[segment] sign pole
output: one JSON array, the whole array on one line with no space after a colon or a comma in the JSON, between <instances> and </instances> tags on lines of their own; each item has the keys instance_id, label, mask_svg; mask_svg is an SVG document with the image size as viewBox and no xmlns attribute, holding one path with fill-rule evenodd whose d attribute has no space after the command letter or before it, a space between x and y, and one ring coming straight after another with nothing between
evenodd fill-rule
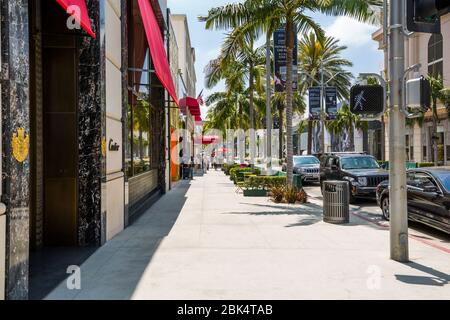
<instances>
[{"instance_id":1,"label":"sign pole","mask_svg":"<svg viewBox=\"0 0 450 320\"><path fill-rule=\"evenodd\" d=\"M400 262L407 262L409 259L408 236L407 197L406 174L406 169L405 164L406 160L405 149L405 116L402 110L403 105L402 97L403 91L402 80L405 72L404 59L404 44L403 21L403 15L405 7L405 0L399 0L397 1L390 1L390 23L389 46L389 70L391 86L390 87L390 114L389 121L390 143L389 148L390 170L390 250L391 259Z\"/></svg>"},{"instance_id":2,"label":"sign pole","mask_svg":"<svg viewBox=\"0 0 450 320\"><path fill-rule=\"evenodd\" d=\"M325 144L325 91L324 75L323 68L323 64L322 60L320 64L321 78L321 97L320 101L321 105L321 115L320 113L321 121L321 133L320 140L321 148L321 152L323 155L326 151Z\"/></svg>"}]
</instances>

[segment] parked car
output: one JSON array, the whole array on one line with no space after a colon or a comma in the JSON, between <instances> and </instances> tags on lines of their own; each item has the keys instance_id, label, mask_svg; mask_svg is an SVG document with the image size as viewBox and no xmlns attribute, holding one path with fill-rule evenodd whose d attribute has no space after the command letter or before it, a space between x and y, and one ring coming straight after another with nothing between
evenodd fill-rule
<instances>
[{"instance_id":1,"label":"parked car","mask_svg":"<svg viewBox=\"0 0 450 320\"><path fill-rule=\"evenodd\" d=\"M407 193L408 215L410 220L422 223L450 234L450 168L440 167L434 168L412 169L407 172ZM382 210L383 218L389 220L390 216L389 211L389 181L384 181L377 187L377 200L378 204Z\"/></svg>"},{"instance_id":2,"label":"parked car","mask_svg":"<svg viewBox=\"0 0 450 320\"><path fill-rule=\"evenodd\" d=\"M374 157L366 154L356 153L335 153L333 154L327 154L323 155L321 161L320 178L321 188L323 188L323 183L328 180L347 181L349 182L350 190L350 202L353 203L359 198L367 198L375 200L377 187L380 183L389 178L389 172L381 168Z\"/></svg>"},{"instance_id":3,"label":"parked car","mask_svg":"<svg viewBox=\"0 0 450 320\"><path fill-rule=\"evenodd\" d=\"M320 163L319 159L314 156L294 156L293 159L294 169L293 167L294 174L297 174L301 176L302 182L320 182ZM284 163L282 170L286 172L286 166Z\"/></svg>"}]
</instances>

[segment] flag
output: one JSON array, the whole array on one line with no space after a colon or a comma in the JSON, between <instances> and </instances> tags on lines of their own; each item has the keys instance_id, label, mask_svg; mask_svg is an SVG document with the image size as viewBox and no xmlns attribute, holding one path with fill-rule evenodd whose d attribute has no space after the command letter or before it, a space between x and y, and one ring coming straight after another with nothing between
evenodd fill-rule
<instances>
[{"instance_id":1,"label":"flag","mask_svg":"<svg viewBox=\"0 0 450 320\"><path fill-rule=\"evenodd\" d=\"M198 105L204 105L203 94L203 90L202 90L199 95L197 99L198 103L200 104Z\"/></svg>"}]
</instances>

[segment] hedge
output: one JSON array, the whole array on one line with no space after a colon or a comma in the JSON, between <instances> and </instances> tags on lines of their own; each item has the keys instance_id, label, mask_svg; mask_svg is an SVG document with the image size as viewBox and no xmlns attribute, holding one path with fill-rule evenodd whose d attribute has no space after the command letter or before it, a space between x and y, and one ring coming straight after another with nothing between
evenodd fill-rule
<instances>
[{"instance_id":1,"label":"hedge","mask_svg":"<svg viewBox=\"0 0 450 320\"><path fill-rule=\"evenodd\" d=\"M258 175L262 173L261 172L260 169L254 168L243 168L237 167L239 168L232 168L230 171L230 179L236 183L238 182L238 179L243 179L245 173L249 173Z\"/></svg>"},{"instance_id":2,"label":"hedge","mask_svg":"<svg viewBox=\"0 0 450 320\"><path fill-rule=\"evenodd\" d=\"M287 182L287 178L285 177L267 176L250 176L247 183L245 188L252 189L258 189L269 190L274 187L276 187L285 186Z\"/></svg>"},{"instance_id":3,"label":"hedge","mask_svg":"<svg viewBox=\"0 0 450 320\"><path fill-rule=\"evenodd\" d=\"M226 175L230 175L230 170L234 168L240 168L240 165L238 164L224 164L223 169L224 167L224 172Z\"/></svg>"},{"instance_id":4,"label":"hedge","mask_svg":"<svg viewBox=\"0 0 450 320\"><path fill-rule=\"evenodd\" d=\"M433 167L435 166L435 164L431 162L422 162L418 163L418 168L422 168Z\"/></svg>"}]
</instances>

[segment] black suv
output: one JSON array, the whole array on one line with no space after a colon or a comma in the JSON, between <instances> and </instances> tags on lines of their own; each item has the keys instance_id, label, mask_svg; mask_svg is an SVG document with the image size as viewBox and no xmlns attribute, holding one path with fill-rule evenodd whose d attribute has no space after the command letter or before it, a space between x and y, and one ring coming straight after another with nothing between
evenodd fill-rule
<instances>
[{"instance_id":1,"label":"black suv","mask_svg":"<svg viewBox=\"0 0 450 320\"><path fill-rule=\"evenodd\" d=\"M322 189L323 182L327 180L348 181L350 186L350 202L354 203L357 198L368 198L375 199L377 186L382 182L389 179L389 172L380 168L379 164L374 157L369 155L356 153L337 153L333 154L326 154L322 156L321 161L320 180Z\"/></svg>"}]
</instances>

